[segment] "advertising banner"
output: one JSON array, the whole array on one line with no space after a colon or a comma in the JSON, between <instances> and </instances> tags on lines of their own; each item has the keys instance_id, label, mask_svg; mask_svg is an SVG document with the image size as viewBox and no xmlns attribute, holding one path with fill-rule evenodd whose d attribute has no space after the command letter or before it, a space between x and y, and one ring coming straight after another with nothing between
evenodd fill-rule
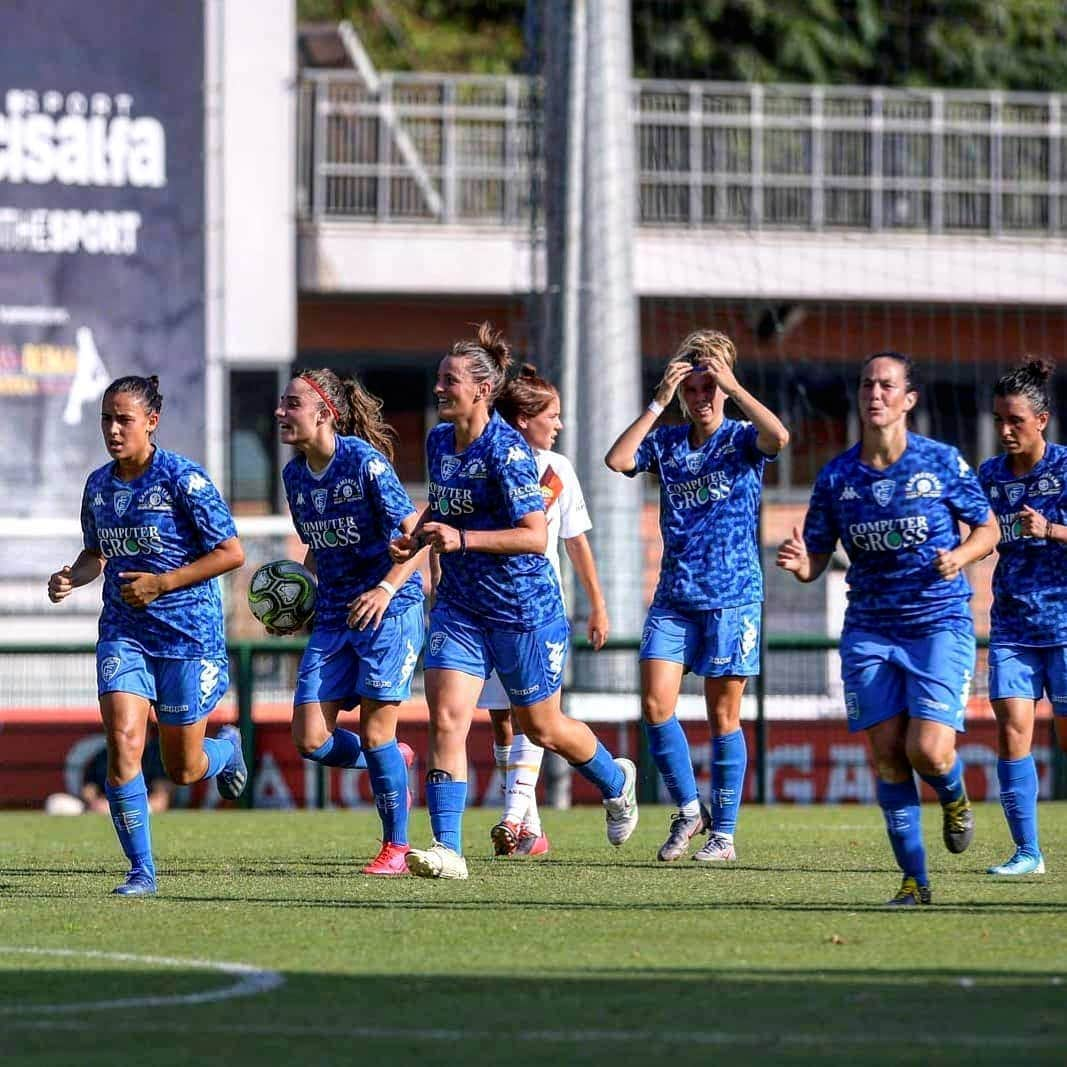
<instances>
[{"instance_id":1,"label":"advertising banner","mask_svg":"<svg viewBox=\"0 0 1067 1067\"><path fill-rule=\"evenodd\" d=\"M161 4L153 0L14 0L5 5L6 34L0 35L0 517L75 518L87 473L108 460L99 433L100 396L110 380L126 374L158 374L165 404L158 442L202 461L204 450L204 20L201 0ZM18 569L20 560L5 560L5 570Z\"/></svg>"}]
</instances>

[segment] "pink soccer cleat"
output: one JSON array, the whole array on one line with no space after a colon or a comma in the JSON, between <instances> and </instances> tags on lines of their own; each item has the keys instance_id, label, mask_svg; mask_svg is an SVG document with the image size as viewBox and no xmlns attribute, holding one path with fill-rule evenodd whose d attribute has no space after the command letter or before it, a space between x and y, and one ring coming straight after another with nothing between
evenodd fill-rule
<instances>
[{"instance_id":1,"label":"pink soccer cleat","mask_svg":"<svg viewBox=\"0 0 1067 1067\"><path fill-rule=\"evenodd\" d=\"M514 851L514 856L531 857L546 854L550 848L548 837L542 832L539 836L523 828Z\"/></svg>"},{"instance_id":2,"label":"pink soccer cleat","mask_svg":"<svg viewBox=\"0 0 1067 1067\"><path fill-rule=\"evenodd\" d=\"M386 876L406 876L410 873L405 862L405 858L409 850L409 846L390 843L383 843L382 847L378 854L369 864L362 868L362 873L369 875Z\"/></svg>"}]
</instances>

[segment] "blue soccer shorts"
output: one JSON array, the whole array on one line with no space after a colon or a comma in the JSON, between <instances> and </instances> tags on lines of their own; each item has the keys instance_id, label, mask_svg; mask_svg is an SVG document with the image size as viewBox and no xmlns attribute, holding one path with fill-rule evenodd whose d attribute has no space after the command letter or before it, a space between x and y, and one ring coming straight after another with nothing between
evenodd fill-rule
<instances>
[{"instance_id":1,"label":"blue soccer shorts","mask_svg":"<svg viewBox=\"0 0 1067 1067\"><path fill-rule=\"evenodd\" d=\"M210 714L228 689L228 661L226 657L177 659L149 656L137 642L119 639L98 642L97 651L97 682L99 695L118 692L131 693L145 698L154 704L159 723L178 726L192 724Z\"/></svg>"},{"instance_id":2,"label":"blue soccer shorts","mask_svg":"<svg viewBox=\"0 0 1067 1067\"><path fill-rule=\"evenodd\" d=\"M342 708L352 708L364 697L384 702L404 701L410 697L413 675L424 640L425 632L422 605L421 601L394 615L385 617L377 629L314 628L301 659L294 697L294 706L311 703L337 702Z\"/></svg>"},{"instance_id":3,"label":"blue soccer shorts","mask_svg":"<svg viewBox=\"0 0 1067 1067\"><path fill-rule=\"evenodd\" d=\"M976 643L972 632L950 629L940 629L923 636L909 639L891 638L870 632L846 629L842 636L840 651L845 704L849 730L853 732L864 730L906 711L910 717L942 723L958 732L964 732L966 709L975 665Z\"/></svg>"},{"instance_id":4,"label":"blue soccer shorts","mask_svg":"<svg viewBox=\"0 0 1067 1067\"><path fill-rule=\"evenodd\" d=\"M564 615L529 631L506 631L439 601L431 612L425 663L426 669L452 670L485 679L496 670L512 705L529 706L545 700L561 688L570 641L570 626Z\"/></svg>"},{"instance_id":5,"label":"blue soccer shorts","mask_svg":"<svg viewBox=\"0 0 1067 1067\"><path fill-rule=\"evenodd\" d=\"M682 613L673 609L652 606L647 614L639 654L639 660L658 659L682 664L685 669L703 677L750 676L759 674L761 613L759 602L743 606Z\"/></svg>"},{"instance_id":6,"label":"blue soccer shorts","mask_svg":"<svg viewBox=\"0 0 1067 1067\"><path fill-rule=\"evenodd\" d=\"M1037 700L1047 694L1056 716L1067 716L1067 646L1027 647L1013 645L991 645L989 649L988 667L989 695L991 700L1014 698Z\"/></svg>"}]
</instances>

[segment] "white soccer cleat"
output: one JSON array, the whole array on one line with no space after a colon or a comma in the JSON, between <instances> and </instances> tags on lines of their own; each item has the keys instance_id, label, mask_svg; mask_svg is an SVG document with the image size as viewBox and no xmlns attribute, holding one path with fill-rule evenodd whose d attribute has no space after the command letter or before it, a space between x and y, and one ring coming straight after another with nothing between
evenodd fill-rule
<instances>
[{"instance_id":1,"label":"white soccer cleat","mask_svg":"<svg viewBox=\"0 0 1067 1067\"><path fill-rule=\"evenodd\" d=\"M737 857L733 842L714 832L710 832L706 844L692 856L693 861L706 862L728 862L735 861Z\"/></svg>"},{"instance_id":2,"label":"white soccer cleat","mask_svg":"<svg viewBox=\"0 0 1067 1067\"><path fill-rule=\"evenodd\" d=\"M405 860L408 870L414 875L425 878L436 878L466 880L469 876L465 858L446 846L434 841L428 850L411 849L407 854Z\"/></svg>"},{"instance_id":3,"label":"white soccer cleat","mask_svg":"<svg viewBox=\"0 0 1067 1067\"><path fill-rule=\"evenodd\" d=\"M632 834L638 823L639 814L636 796L636 768L633 762L627 758L619 757L614 759L615 764L623 771L624 777L623 789L619 797L602 800L606 813L606 823L608 842L617 847L622 845Z\"/></svg>"}]
</instances>

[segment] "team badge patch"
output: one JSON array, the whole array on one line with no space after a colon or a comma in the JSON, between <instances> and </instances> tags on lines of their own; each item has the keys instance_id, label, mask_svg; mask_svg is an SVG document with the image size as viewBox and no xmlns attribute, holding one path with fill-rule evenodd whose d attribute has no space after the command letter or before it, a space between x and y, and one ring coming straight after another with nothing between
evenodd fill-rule
<instances>
[{"instance_id":1,"label":"team badge patch","mask_svg":"<svg viewBox=\"0 0 1067 1067\"><path fill-rule=\"evenodd\" d=\"M442 456L440 465L442 477L446 479L453 477L460 467L460 462L458 458L454 456Z\"/></svg>"},{"instance_id":2,"label":"team badge patch","mask_svg":"<svg viewBox=\"0 0 1067 1067\"><path fill-rule=\"evenodd\" d=\"M436 632L431 635L428 647L431 654L436 655L440 653L446 641L446 634L442 632Z\"/></svg>"},{"instance_id":3,"label":"team badge patch","mask_svg":"<svg viewBox=\"0 0 1067 1067\"><path fill-rule=\"evenodd\" d=\"M1016 482L1005 484L1004 490L1010 506L1014 506L1026 496L1026 487L1024 483Z\"/></svg>"},{"instance_id":4,"label":"team badge patch","mask_svg":"<svg viewBox=\"0 0 1067 1067\"><path fill-rule=\"evenodd\" d=\"M905 498L909 500L920 498L939 498L942 491L942 484L937 476L928 472L919 472L910 477L905 486Z\"/></svg>"},{"instance_id":5,"label":"team badge patch","mask_svg":"<svg viewBox=\"0 0 1067 1067\"><path fill-rule=\"evenodd\" d=\"M312 491L311 494L314 505L316 509L320 514L324 511L327 502L328 492L325 488L320 488Z\"/></svg>"},{"instance_id":6,"label":"team badge patch","mask_svg":"<svg viewBox=\"0 0 1067 1067\"><path fill-rule=\"evenodd\" d=\"M132 493L128 490L121 490L114 494L113 501L115 512L117 516L122 517L128 509L132 499Z\"/></svg>"},{"instance_id":7,"label":"team badge patch","mask_svg":"<svg viewBox=\"0 0 1067 1067\"><path fill-rule=\"evenodd\" d=\"M351 479L342 479L335 486L333 490L333 503L337 504L351 502L359 500L363 498L363 492L361 486L355 481Z\"/></svg>"},{"instance_id":8,"label":"team badge patch","mask_svg":"<svg viewBox=\"0 0 1067 1067\"><path fill-rule=\"evenodd\" d=\"M697 452L687 454L686 459L686 466L691 474L697 474L702 468L704 464L704 454Z\"/></svg>"},{"instance_id":9,"label":"team badge patch","mask_svg":"<svg viewBox=\"0 0 1067 1067\"><path fill-rule=\"evenodd\" d=\"M890 479L883 479L873 483L871 487L872 493L877 503L883 507L887 506L893 496L896 486L894 481Z\"/></svg>"},{"instance_id":10,"label":"team badge patch","mask_svg":"<svg viewBox=\"0 0 1067 1067\"><path fill-rule=\"evenodd\" d=\"M121 665L121 659L117 656L108 656L101 662L100 669L101 678L106 682L110 682L116 675Z\"/></svg>"}]
</instances>

